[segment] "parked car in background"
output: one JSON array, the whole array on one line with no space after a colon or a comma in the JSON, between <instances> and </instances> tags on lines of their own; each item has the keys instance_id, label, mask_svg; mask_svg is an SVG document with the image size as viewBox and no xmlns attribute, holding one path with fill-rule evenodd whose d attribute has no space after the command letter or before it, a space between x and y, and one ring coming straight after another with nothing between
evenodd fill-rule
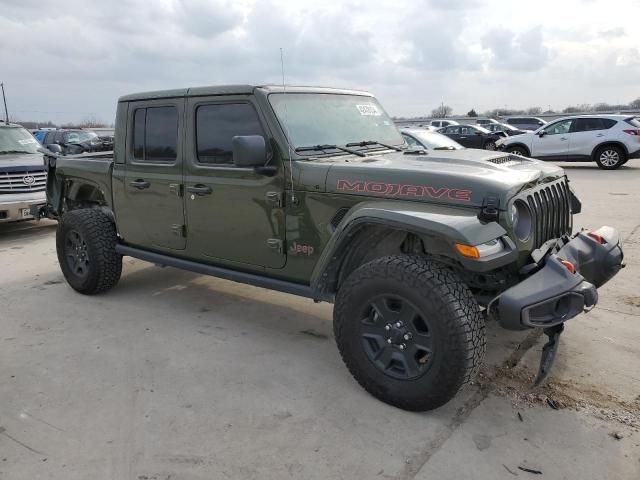
<instances>
[{"instance_id":1,"label":"parked car in background","mask_svg":"<svg viewBox=\"0 0 640 480\"><path fill-rule=\"evenodd\" d=\"M435 131L426 130L417 128L408 128L402 129L400 131L406 143L411 147L421 147L427 150L457 150L464 149L464 147L450 138Z\"/></svg>"},{"instance_id":2,"label":"parked car in background","mask_svg":"<svg viewBox=\"0 0 640 480\"><path fill-rule=\"evenodd\" d=\"M429 125L439 128L445 127L451 125L456 125L460 124L456 121L452 120L445 120L440 119L436 120L432 120Z\"/></svg>"},{"instance_id":3,"label":"parked car in background","mask_svg":"<svg viewBox=\"0 0 640 480\"><path fill-rule=\"evenodd\" d=\"M503 122L522 130L536 130L542 126L546 125L547 122L537 117L528 117L521 116L517 117L507 117Z\"/></svg>"},{"instance_id":4,"label":"parked car in background","mask_svg":"<svg viewBox=\"0 0 640 480\"><path fill-rule=\"evenodd\" d=\"M80 129L63 129L46 132L42 143L45 146L55 144L60 146L64 155L91 152L103 151L103 143L94 132Z\"/></svg>"},{"instance_id":5,"label":"parked car in background","mask_svg":"<svg viewBox=\"0 0 640 480\"><path fill-rule=\"evenodd\" d=\"M527 130L523 130L515 128L511 125L499 123L493 123L489 124L485 124L483 127L490 131L494 133L499 134L504 137L509 136L518 135L529 132L531 131Z\"/></svg>"},{"instance_id":6,"label":"parked car in background","mask_svg":"<svg viewBox=\"0 0 640 480\"><path fill-rule=\"evenodd\" d=\"M489 118L490 119L477 119L475 124L483 126L494 124L498 124L501 123L497 121L497 120Z\"/></svg>"},{"instance_id":7,"label":"parked car in background","mask_svg":"<svg viewBox=\"0 0 640 480\"><path fill-rule=\"evenodd\" d=\"M499 148L515 154L546 160L567 161L595 161L601 169L610 170L618 168L632 158L640 158L640 119L626 115L583 115L559 119L533 132L503 139L498 142Z\"/></svg>"},{"instance_id":8,"label":"parked car in background","mask_svg":"<svg viewBox=\"0 0 640 480\"><path fill-rule=\"evenodd\" d=\"M496 150L496 142L502 137L497 134L491 132L483 127L471 125L452 125L439 129L438 132L443 134L465 147L490 150Z\"/></svg>"},{"instance_id":9,"label":"parked car in background","mask_svg":"<svg viewBox=\"0 0 640 480\"><path fill-rule=\"evenodd\" d=\"M0 223L22 220L32 219L31 207L42 204L46 198L46 173L42 154L37 151L40 146L34 137L20 125L2 122L0 120Z\"/></svg>"}]
</instances>

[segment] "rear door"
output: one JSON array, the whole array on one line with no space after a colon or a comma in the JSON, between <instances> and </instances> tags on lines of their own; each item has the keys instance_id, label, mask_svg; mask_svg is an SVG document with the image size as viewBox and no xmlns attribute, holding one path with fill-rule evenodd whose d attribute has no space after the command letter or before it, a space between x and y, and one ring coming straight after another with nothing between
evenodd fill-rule
<instances>
[{"instance_id":1,"label":"rear door","mask_svg":"<svg viewBox=\"0 0 640 480\"><path fill-rule=\"evenodd\" d=\"M445 127L442 133L443 133L450 138L463 145L463 146L467 146L464 142L460 140L461 135L460 134L460 127L458 126L449 126Z\"/></svg>"},{"instance_id":2,"label":"rear door","mask_svg":"<svg viewBox=\"0 0 640 480\"><path fill-rule=\"evenodd\" d=\"M467 126L461 126L460 129L459 143L460 143L469 148L482 148L482 142L483 136L477 133L480 132L473 127Z\"/></svg>"},{"instance_id":3,"label":"rear door","mask_svg":"<svg viewBox=\"0 0 640 480\"><path fill-rule=\"evenodd\" d=\"M185 164L185 206L189 257L251 269L267 267L280 268L284 266L286 258L284 250L285 220L283 204L284 176L281 167L273 177L258 173L254 168L239 168L234 165L232 150L232 137L247 135L262 135L270 149L270 136L266 124L252 96L196 97L188 99L187 106L188 116L186 149L188 157Z\"/></svg>"},{"instance_id":4,"label":"rear door","mask_svg":"<svg viewBox=\"0 0 640 480\"><path fill-rule=\"evenodd\" d=\"M573 121L571 118L567 120L559 121L548 125L543 129L544 135L533 135L531 150L532 157L550 160L566 160L569 151L571 126Z\"/></svg>"},{"instance_id":5,"label":"rear door","mask_svg":"<svg viewBox=\"0 0 640 480\"><path fill-rule=\"evenodd\" d=\"M123 201L117 207L119 233L126 243L163 251L183 250L186 245L184 222L183 200L181 196L182 170L183 166L182 131L184 108L184 98L177 98L131 103L128 110L128 124L123 182Z\"/></svg>"},{"instance_id":6,"label":"rear door","mask_svg":"<svg viewBox=\"0 0 640 480\"><path fill-rule=\"evenodd\" d=\"M568 154L568 158L581 159L590 159L592 153L595 147L604 141L606 136L606 130L616 124L616 120L594 117L592 118L578 118L573 121L570 134L570 138Z\"/></svg>"}]
</instances>

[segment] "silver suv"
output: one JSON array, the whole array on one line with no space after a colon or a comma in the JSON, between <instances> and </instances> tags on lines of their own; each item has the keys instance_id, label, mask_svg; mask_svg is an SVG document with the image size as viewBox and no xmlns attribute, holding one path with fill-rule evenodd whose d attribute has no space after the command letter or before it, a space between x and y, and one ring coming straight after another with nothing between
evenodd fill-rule
<instances>
[{"instance_id":1,"label":"silver suv","mask_svg":"<svg viewBox=\"0 0 640 480\"><path fill-rule=\"evenodd\" d=\"M618 168L632 158L640 158L640 119L626 115L581 115L562 118L548 124L533 132L500 139L497 143L498 148L513 153L543 160L566 161L595 161L601 169L610 170Z\"/></svg>"},{"instance_id":2,"label":"silver suv","mask_svg":"<svg viewBox=\"0 0 640 480\"><path fill-rule=\"evenodd\" d=\"M46 174L42 154L38 152L39 144L31 134L19 125L0 122L0 223L28 219L32 219L31 208L46 203Z\"/></svg>"}]
</instances>

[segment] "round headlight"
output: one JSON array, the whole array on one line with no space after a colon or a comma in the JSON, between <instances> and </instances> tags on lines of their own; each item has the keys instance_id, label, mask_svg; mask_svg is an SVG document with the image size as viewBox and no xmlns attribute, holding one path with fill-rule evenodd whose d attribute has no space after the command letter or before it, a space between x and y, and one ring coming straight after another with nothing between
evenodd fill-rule
<instances>
[{"instance_id":1,"label":"round headlight","mask_svg":"<svg viewBox=\"0 0 640 480\"><path fill-rule=\"evenodd\" d=\"M526 241L530 238L532 231L532 227L533 225L531 212L527 204L520 200L516 200L511 207L511 221L515 235L521 241Z\"/></svg>"}]
</instances>

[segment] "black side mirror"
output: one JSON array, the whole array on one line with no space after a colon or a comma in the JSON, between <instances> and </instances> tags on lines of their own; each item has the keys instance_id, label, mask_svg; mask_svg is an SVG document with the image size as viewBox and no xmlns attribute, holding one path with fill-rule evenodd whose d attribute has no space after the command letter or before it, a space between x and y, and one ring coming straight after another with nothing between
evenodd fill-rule
<instances>
[{"instance_id":1,"label":"black side mirror","mask_svg":"<svg viewBox=\"0 0 640 480\"><path fill-rule=\"evenodd\" d=\"M539 137L542 137L547 133L543 130L541 130L537 133Z\"/></svg>"},{"instance_id":2,"label":"black side mirror","mask_svg":"<svg viewBox=\"0 0 640 480\"><path fill-rule=\"evenodd\" d=\"M49 144L45 145L46 150L47 149L52 153L58 154L62 154L62 149L60 145L56 144Z\"/></svg>"},{"instance_id":3,"label":"black side mirror","mask_svg":"<svg viewBox=\"0 0 640 480\"><path fill-rule=\"evenodd\" d=\"M264 138L259 135L251 135L247 136L234 136L232 139L232 145L233 161L235 166L244 168L253 167L261 167L265 165L267 158L266 144Z\"/></svg>"}]
</instances>

